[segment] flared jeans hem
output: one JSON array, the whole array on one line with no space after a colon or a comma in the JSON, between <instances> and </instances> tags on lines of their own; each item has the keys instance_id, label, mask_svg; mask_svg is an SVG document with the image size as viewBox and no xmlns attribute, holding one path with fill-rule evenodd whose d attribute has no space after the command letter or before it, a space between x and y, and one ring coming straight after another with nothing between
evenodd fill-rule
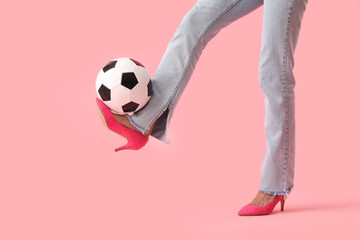
<instances>
[{"instance_id":1,"label":"flared jeans hem","mask_svg":"<svg viewBox=\"0 0 360 240\"><path fill-rule=\"evenodd\" d=\"M294 185L290 186L286 191L270 190L263 190L260 188L259 187L259 191L269 194L276 196L279 195L289 195L291 192L294 186Z\"/></svg>"}]
</instances>

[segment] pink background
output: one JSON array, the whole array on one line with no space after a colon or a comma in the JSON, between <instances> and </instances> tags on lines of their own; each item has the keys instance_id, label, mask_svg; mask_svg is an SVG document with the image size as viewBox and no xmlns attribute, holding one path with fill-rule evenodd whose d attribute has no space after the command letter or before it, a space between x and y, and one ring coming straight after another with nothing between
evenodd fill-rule
<instances>
[{"instance_id":1,"label":"pink background","mask_svg":"<svg viewBox=\"0 0 360 240\"><path fill-rule=\"evenodd\" d=\"M153 76L167 46L183 16L194 4L196 0L169 1L165 0L139 1L35 1L5 1L0 9L1 39L1 92L0 239L123 239L132 240L155 239L159 240L172 239L270 239L289 237L293 239L341 237L348 239L359 239L358 224L360 213L359 175L360 159L359 152L360 116L359 112L360 64L360 4L358 0L330 1L309 1L295 55L296 99L296 163L295 186L285 205L285 211L281 213L279 204L270 216L238 217L237 211L252 200L258 190L260 179L260 168L265 148L264 119L264 97L259 86L257 75L262 21L262 7L222 30L207 46L178 105L170 126L170 147L152 137L143 150L114 153L114 149L122 144L122 138L102 126L95 104L95 78L104 63L116 57L132 57L142 62ZM217 85L218 79L227 79L229 86Z\"/></svg>"}]
</instances>

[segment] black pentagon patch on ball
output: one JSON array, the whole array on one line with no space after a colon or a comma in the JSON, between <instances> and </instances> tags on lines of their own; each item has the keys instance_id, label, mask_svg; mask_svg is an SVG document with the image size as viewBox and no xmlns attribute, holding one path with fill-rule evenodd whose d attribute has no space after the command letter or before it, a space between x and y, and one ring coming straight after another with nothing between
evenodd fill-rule
<instances>
[{"instance_id":1,"label":"black pentagon patch on ball","mask_svg":"<svg viewBox=\"0 0 360 240\"><path fill-rule=\"evenodd\" d=\"M138 81L134 73L132 72L126 72L128 73L124 73L122 74L121 85L122 85L127 88L131 90L133 88L137 85Z\"/></svg>"},{"instance_id":2,"label":"black pentagon patch on ball","mask_svg":"<svg viewBox=\"0 0 360 240\"><path fill-rule=\"evenodd\" d=\"M144 67L144 65L139 62L138 61L131 58L129 59L132 61L138 66Z\"/></svg>"},{"instance_id":3,"label":"black pentagon patch on ball","mask_svg":"<svg viewBox=\"0 0 360 240\"><path fill-rule=\"evenodd\" d=\"M138 109L139 104L136 103L131 101L131 102L128 103L122 106L123 111L126 112L132 112L136 111L137 107Z\"/></svg>"},{"instance_id":4,"label":"black pentagon patch on ball","mask_svg":"<svg viewBox=\"0 0 360 240\"><path fill-rule=\"evenodd\" d=\"M105 86L102 84L98 91L98 92L101 97L103 101L110 101L111 99L110 89Z\"/></svg>"},{"instance_id":5,"label":"black pentagon patch on ball","mask_svg":"<svg viewBox=\"0 0 360 240\"><path fill-rule=\"evenodd\" d=\"M148 96L151 96L153 93L152 87L152 83L151 78L148 84L147 83Z\"/></svg>"},{"instance_id":6,"label":"black pentagon patch on ball","mask_svg":"<svg viewBox=\"0 0 360 240\"><path fill-rule=\"evenodd\" d=\"M105 72L115 67L115 66L117 62L116 60L112 61L111 61L104 66L102 70L104 71L102 72Z\"/></svg>"}]
</instances>

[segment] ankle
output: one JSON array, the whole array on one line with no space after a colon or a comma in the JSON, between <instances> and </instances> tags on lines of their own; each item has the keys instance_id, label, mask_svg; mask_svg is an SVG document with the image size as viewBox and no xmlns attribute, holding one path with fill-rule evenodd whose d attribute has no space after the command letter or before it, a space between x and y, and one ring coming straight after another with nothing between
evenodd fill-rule
<instances>
[{"instance_id":1,"label":"ankle","mask_svg":"<svg viewBox=\"0 0 360 240\"><path fill-rule=\"evenodd\" d=\"M113 113L113 115L116 121L126 127L130 129L134 130L138 132L146 137L149 137L151 133L154 126L155 126L156 120L154 123L151 127L148 132L144 134L133 125L125 115L120 115Z\"/></svg>"}]
</instances>

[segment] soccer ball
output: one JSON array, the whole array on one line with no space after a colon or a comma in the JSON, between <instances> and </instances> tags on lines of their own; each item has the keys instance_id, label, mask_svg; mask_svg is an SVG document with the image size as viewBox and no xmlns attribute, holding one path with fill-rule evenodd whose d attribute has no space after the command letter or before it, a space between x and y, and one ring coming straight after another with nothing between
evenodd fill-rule
<instances>
[{"instance_id":1,"label":"soccer ball","mask_svg":"<svg viewBox=\"0 0 360 240\"><path fill-rule=\"evenodd\" d=\"M151 97L152 93L152 81L148 72L144 66L136 60L129 58L118 58L107 63L99 72L96 81L96 87L97 95L112 112L116 114L125 115L125 114L130 115L142 109L147 104Z\"/></svg>"}]
</instances>

